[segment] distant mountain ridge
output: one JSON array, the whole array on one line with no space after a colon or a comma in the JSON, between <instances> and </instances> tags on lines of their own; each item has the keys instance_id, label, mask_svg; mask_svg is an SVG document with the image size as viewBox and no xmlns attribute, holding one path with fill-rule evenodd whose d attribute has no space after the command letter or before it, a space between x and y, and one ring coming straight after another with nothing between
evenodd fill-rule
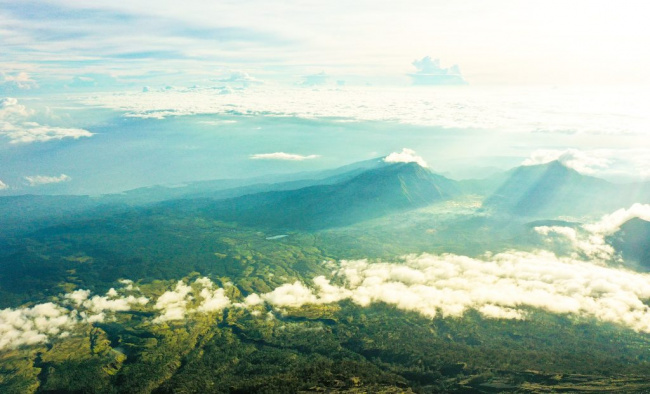
<instances>
[{"instance_id":1,"label":"distant mountain ridge","mask_svg":"<svg viewBox=\"0 0 650 394\"><path fill-rule=\"evenodd\" d=\"M633 218L624 223L617 232L608 239L612 245L617 251L621 252L626 261L633 261L639 264L639 267L646 271L650 271L650 222L639 218Z\"/></svg>"},{"instance_id":2,"label":"distant mountain ridge","mask_svg":"<svg viewBox=\"0 0 650 394\"><path fill-rule=\"evenodd\" d=\"M562 216L601 215L637 203L650 203L650 183L616 184L580 173L556 161L540 165L517 167L507 172L486 179L455 181L434 173L414 163L387 163L380 157L329 170L241 180L222 180L193 182L178 188L160 186L138 189L119 194L94 197L86 196L22 196L0 197L0 224L5 232L22 229L41 227L84 217L96 217L140 209L177 209L252 226L262 225L275 228L316 230L329 227L346 225L424 206L465 194L484 196L483 207L496 215L503 214L535 219L552 219Z\"/></svg>"},{"instance_id":3,"label":"distant mountain ridge","mask_svg":"<svg viewBox=\"0 0 650 394\"><path fill-rule=\"evenodd\" d=\"M633 203L650 201L650 194L647 187L638 184L626 185L614 184L604 180L583 174L556 161L544 164L531 166L521 166L509 171L501 184L492 195L485 199L484 206L499 211L521 216L551 217L561 215L601 214L631 205Z\"/></svg>"},{"instance_id":4,"label":"distant mountain ridge","mask_svg":"<svg viewBox=\"0 0 650 394\"><path fill-rule=\"evenodd\" d=\"M421 207L459 195L461 191L456 182L431 172L415 163L396 163L362 172L350 179L333 184L319 185L294 190L259 193L226 200L216 201L202 211L217 218L239 222L244 224L274 227L305 229L317 229L345 225L382 216L392 213Z\"/></svg>"}]
</instances>

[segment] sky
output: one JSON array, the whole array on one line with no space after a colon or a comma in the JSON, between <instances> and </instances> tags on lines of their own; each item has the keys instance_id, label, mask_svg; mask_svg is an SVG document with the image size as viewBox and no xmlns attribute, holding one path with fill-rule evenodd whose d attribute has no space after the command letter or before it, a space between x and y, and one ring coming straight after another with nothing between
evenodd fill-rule
<instances>
[{"instance_id":1,"label":"sky","mask_svg":"<svg viewBox=\"0 0 650 394\"><path fill-rule=\"evenodd\" d=\"M1 0L0 5L0 71L4 73L5 89L16 86L54 90L90 87L109 89L133 85L174 85L204 84L230 78L233 72L243 72L259 80L293 84L309 81L310 77L324 73L332 83L339 81L355 84L404 85L411 82L407 75L417 70L412 63L427 56L440 59L444 68L458 64L466 79L473 85L501 84L647 84L650 55L646 48L650 38L647 7L642 1L612 1L592 0L525 2L513 0L475 1L367 1L346 2L286 1L281 2L188 0L182 2L135 0L126 2L63 0L11 1Z\"/></svg>"},{"instance_id":2,"label":"sky","mask_svg":"<svg viewBox=\"0 0 650 394\"><path fill-rule=\"evenodd\" d=\"M437 172L455 178L479 178L523 164L537 164L556 159L584 173L620 182L650 179L650 115L649 111L650 30L645 4L640 1L559 1L527 2L510 0L478 1L367 1L345 2L287 1L270 3L258 1L156 1L0 0L0 194L51 193L98 194L158 184L177 184L197 180L252 177L266 174L322 170L413 148Z\"/></svg>"}]
</instances>

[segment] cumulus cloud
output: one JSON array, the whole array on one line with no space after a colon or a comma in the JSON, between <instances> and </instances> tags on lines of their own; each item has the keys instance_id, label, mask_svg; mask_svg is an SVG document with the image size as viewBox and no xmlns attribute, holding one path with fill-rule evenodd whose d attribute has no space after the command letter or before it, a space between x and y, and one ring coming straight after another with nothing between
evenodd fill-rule
<instances>
[{"instance_id":1,"label":"cumulus cloud","mask_svg":"<svg viewBox=\"0 0 650 394\"><path fill-rule=\"evenodd\" d=\"M0 181L0 190L5 190L9 188L10 187L1 180Z\"/></svg>"},{"instance_id":2,"label":"cumulus cloud","mask_svg":"<svg viewBox=\"0 0 650 394\"><path fill-rule=\"evenodd\" d=\"M428 317L443 316L460 316L470 309L476 310L487 318L525 319L528 307L559 314L572 314L625 325L637 331L650 332L650 308L643 302L650 298L650 275L598 265L572 258L561 258L552 253L543 251L533 252L511 251L477 258L450 254L438 255L427 254L406 256L402 262L370 262L366 260L342 261L333 279L343 285L335 285L323 277L316 277L312 288L299 282L284 285L259 297L274 307L297 307L307 304L329 303L348 299L361 306L382 302L403 310L414 311Z\"/></svg>"},{"instance_id":3,"label":"cumulus cloud","mask_svg":"<svg viewBox=\"0 0 650 394\"><path fill-rule=\"evenodd\" d=\"M594 233L608 235L612 234L618 230L622 224L633 218L639 218L650 222L650 204L643 204L637 203L626 209L620 209L608 215L603 216L599 222L590 225L586 225L585 228Z\"/></svg>"},{"instance_id":4,"label":"cumulus cloud","mask_svg":"<svg viewBox=\"0 0 650 394\"><path fill-rule=\"evenodd\" d=\"M18 103L17 99L8 97L0 100L0 134L6 137L14 144L21 143L44 142L52 140L60 140L66 138L70 138L77 139L83 137L89 137L93 135L91 132L83 129L43 125L36 122L29 121L29 118L34 115L34 111Z\"/></svg>"},{"instance_id":5,"label":"cumulus cloud","mask_svg":"<svg viewBox=\"0 0 650 394\"><path fill-rule=\"evenodd\" d=\"M154 322L162 322L174 320L180 320L184 318L186 313L186 304L194 298L190 294L193 289L182 281L178 281L175 288L162 294L156 301L155 308L161 310L161 315L154 319Z\"/></svg>"},{"instance_id":6,"label":"cumulus cloud","mask_svg":"<svg viewBox=\"0 0 650 394\"><path fill-rule=\"evenodd\" d=\"M577 149L568 149L564 150L538 150L532 153L530 157L521 164L526 166L544 164L557 160L564 165L577 171L584 174L593 174L598 170L606 168L610 165L611 160L606 153L597 151L588 153Z\"/></svg>"},{"instance_id":7,"label":"cumulus cloud","mask_svg":"<svg viewBox=\"0 0 650 394\"><path fill-rule=\"evenodd\" d=\"M301 84L305 86L316 86L325 84L329 79L329 75L322 71L323 72L303 76Z\"/></svg>"},{"instance_id":8,"label":"cumulus cloud","mask_svg":"<svg viewBox=\"0 0 650 394\"><path fill-rule=\"evenodd\" d=\"M28 90L38 88L38 84L25 72L11 73L8 74L0 72L0 91L4 91L11 92L9 91Z\"/></svg>"},{"instance_id":9,"label":"cumulus cloud","mask_svg":"<svg viewBox=\"0 0 650 394\"><path fill-rule=\"evenodd\" d=\"M47 342L48 338L61 336L77 324L76 314L64 308L53 303L38 304L30 308L9 309L11 308L0 310L0 349L11 348L16 348L25 345L33 345Z\"/></svg>"},{"instance_id":10,"label":"cumulus cloud","mask_svg":"<svg viewBox=\"0 0 650 394\"><path fill-rule=\"evenodd\" d=\"M247 87L251 85L258 85L263 83L262 81L249 75L247 72L241 71L235 71L227 78L221 79L218 81L229 83L240 84L244 87Z\"/></svg>"},{"instance_id":11,"label":"cumulus cloud","mask_svg":"<svg viewBox=\"0 0 650 394\"><path fill-rule=\"evenodd\" d=\"M463 85L467 83L462 76L458 65L452 65L451 67L445 68L441 67L439 59L432 59L429 55L423 58L415 61L411 64L418 70L416 72L408 75L412 78L415 85Z\"/></svg>"},{"instance_id":12,"label":"cumulus cloud","mask_svg":"<svg viewBox=\"0 0 650 394\"><path fill-rule=\"evenodd\" d=\"M548 241L554 242L557 236L571 244L575 252L574 257L585 257L595 262L606 263L610 261L620 261L613 247L606 242L606 237L618 231L624 223L633 218L639 218L650 222L650 205L637 203L626 209L620 209L610 214L603 216L598 222L585 224L578 229L562 226L539 226L534 229L537 233L547 237Z\"/></svg>"},{"instance_id":13,"label":"cumulus cloud","mask_svg":"<svg viewBox=\"0 0 650 394\"><path fill-rule=\"evenodd\" d=\"M25 176L25 179L29 182L29 186L33 186L31 187L47 184L66 182L70 181L72 178L64 173L59 176L49 176L39 175L29 176Z\"/></svg>"},{"instance_id":14,"label":"cumulus cloud","mask_svg":"<svg viewBox=\"0 0 650 394\"><path fill-rule=\"evenodd\" d=\"M414 150L405 148L400 152L394 152L385 157L383 160L388 163L407 163L414 162L418 164L423 167L428 167L427 163L422 157L418 156Z\"/></svg>"},{"instance_id":15,"label":"cumulus cloud","mask_svg":"<svg viewBox=\"0 0 650 394\"><path fill-rule=\"evenodd\" d=\"M230 299L225 294L224 288L215 288L214 284L208 277L203 277L195 280L191 285L187 284L183 281L178 281L174 289L163 293L157 300L154 308L160 310L161 314L152 321L155 323L160 323L184 319L188 313L202 312L206 313L220 311L231 305ZM195 294L200 300L199 305L195 307L192 303L196 299Z\"/></svg>"},{"instance_id":16,"label":"cumulus cloud","mask_svg":"<svg viewBox=\"0 0 650 394\"><path fill-rule=\"evenodd\" d=\"M62 338L70 335L77 325L104 321L113 312L131 310L134 305L146 305L149 301L145 296L124 295L125 289L112 289L103 296L96 295L91 297L91 291L80 289L63 295L62 300L59 304L49 302L36 305L30 308L7 308L0 311L0 350L10 348L47 343L51 338Z\"/></svg>"},{"instance_id":17,"label":"cumulus cloud","mask_svg":"<svg viewBox=\"0 0 650 394\"><path fill-rule=\"evenodd\" d=\"M255 154L251 155L250 158L256 160L261 160L259 159L268 160L277 160L300 161L314 159L320 157L319 155L304 155L296 154L281 152L273 152L275 153Z\"/></svg>"}]
</instances>

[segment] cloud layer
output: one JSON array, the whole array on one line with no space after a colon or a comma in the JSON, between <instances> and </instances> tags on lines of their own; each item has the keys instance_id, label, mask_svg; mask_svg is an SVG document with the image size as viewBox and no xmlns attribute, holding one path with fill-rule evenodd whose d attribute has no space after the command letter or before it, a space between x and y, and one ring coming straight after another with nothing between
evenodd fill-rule
<instances>
[{"instance_id":1,"label":"cloud layer","mask_svg":"<svg viewBox=\"0 0 650 394\"><path fill-rule=\"evenodd\" d=\"M296 154L281 152L273 152L275 153L255 154L251 155L250 158L256 160L277 160L296 161L300 161L314 159L320 157L319 155L304 155Z\"/></svg>"},{"instance_id":2,"label":"cloud layer","mask_svg":"<svg viewBox=\"0 0 650 394\"><path fill-rule=\"evenodd\" d=\"M67 138L77 139L83 137L89 137L94 134L86 130L77 128L58 127L44 125L28 120L34 114L34 111L29 109L23 105L19 104L17 99L13 98L4 98L0 100L0 135L4 135L13 144L23 143L42 142Z\"/></svg>"},{"instance_id":3,"label":"cloud layer","mask_svg":"<svg viewBox=\"0 0 650 394\"><path fill-rule=\"evenodd\" d=\"M64 295L62 301L58 304L51 302L36 305L29 308L7 308L0 311L0 350L8 348L17 348L21 346L46 343L52 338L61 338L71 335L79 324L85 324L105 321L112 312L130 310L134 305L145 306L149 301L146 297L136 294L124 294L132 289L122 289L116 290L112 288L103 296L96 295L91 297L89 290L77 290Z\"/></svg>"},{"instance_id":4,"label":"cloud layer","mask_svg":"<svg viewBox=\"0 0 650 394\"><path fill-rule=\"evenodd\" d=\"M38 84L25 72L19 72L8 74L0 72L0 92L4 91L7 92L14 92L20 90L28 90L38 88Z\"/></svg>"},{"instance_id":5,"label":"cloud layer","mask_svg":"<svg viewBox=\"0 0 650 394\"><path fill-rule=\"evenodd\" d=\"M392 263L362 260L342 261L333 278L342 285L334 285L324 277L315 277L313 289L299 282L284 285L259 297L274 307L299 307L306 304L324 304L348 299L361 306L382 302L403 310L414 311L428 317L443 316L460 316L470 309L476 310L486 318L525 319L529 307L559 314L572 314L625 325L637 331L650 332L650 309L645 303L650 297L650 275L602 266L570 258L560 258L549 252L530 252L510 251L478 259L450 254L440 255L427 254L406 256L402 262Z\"/></svg>"},{"instance_id":6,"label":"cloud layer","mask_svg":"<svg viewBox=\"0 0 650 394\"><path fill-rule=\"evenodd\" d=\"M153 320L154 323L161 323L171 321L184 319L187 313L195 313L199 312L206 313L220 311L231 305L230 299L226 296L223 288L216 288L213 282L209 278L203 277L195 280L191 285L187 284L183 281L178 281L174 289L163 293L157 300L154 308L160 311L160 315ZM198 305L191 306L192 302L198 299Z\"/></svg>"},{"instance_id":7,"label":"cloud layer","mask_svg":"<svg viewBox=\"0 0 650 394\"><path fill-rule=\"evenodd\" d=\"M537 233L547 237L546 240L551 243L558 242L568 242L573 249L575 258L583 257L597 263L604 264L611 262L620 262L620 256L617 256L613 247L606 242L606 237L613 234L620 229L621 225L633 218L640 218L650 222L650 205L637 203L627 209L623 208L604 216L597 222L583 225L579 229L561 226L539 226L534 229Z\"/></svg>"},{"instance_id":8,"label":"cloud layer","mask_svg":"<svg viewBox=\"0 0 650 394\"><path fill-rule=\"evenodd\" d=\"M538 150L532 153L530 157L521 164L527 166L548 163L556 160L564 165L584 174L594 174L597 170L609 167L611 160L606 154L595 153L591 154L577 149L569 149L565 150Z\"/></svg>"},{"instance_id":9,"label":"cloud layer","mask_svg":"<svg viewBox=\"0 0 650 394\"><path fill-rule=\"evenodd\" d=\"M71 180L72 178L64 173L59 176L47 176L43 175L25 176L25 181L26 179L31 187L48 184L67 182Z\"/></svg>"}]
</instances>

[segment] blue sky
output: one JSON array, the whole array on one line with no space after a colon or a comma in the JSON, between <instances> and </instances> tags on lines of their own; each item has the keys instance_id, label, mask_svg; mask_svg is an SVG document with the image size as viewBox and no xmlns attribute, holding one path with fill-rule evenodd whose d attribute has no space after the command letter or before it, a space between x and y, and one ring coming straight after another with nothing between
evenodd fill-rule
<instances>
[{"instance_id":1,"label":"blue sky","mask_svg":"<svg viewBox=\"0 0 650 394\"><path fill-rule=\"evenodd\" d=\"M100 193L156 184L325 169L414 147L435 170L453 176L478 177L525 162L534 164L560 158L582 172L620 180L650 179L650 115L648 111L650 75L650 33L645 2L588 0L529 2L514 0L471 1L467 0L370 1L228 1L0 0L0 194L43 193ZM447 88L429 85L440 80L438 73L469 85Z\"/></svg>"},{"instance_id":2,"label":"blue sky","mask_svg":"<svg viewBox=\"0 0 650 394\"><path fill-rule=\"evenodd\" d=\"M242 70L262 80L291 84L299 83L307 76L325 72L333 85L339 79L354 84L409 84L407 74L416 71L411 62L427 55L441 59L444 66L459 64L465 78L473 84L648 84L650 29L646 22L645 4L641 1L561 1L525 2L512 0L476 1L372 1L342 2L290 1L270 3L263 1L207 1L189 0L181 2L138 0L123 2L100 0L90 2L77 0L1 1L0 5L0 68L6 81L12 82L22 71L43 90L83 87L75 77L87 79L85 88L106 89L145 84L205 85L236 70Z\"/></svg>"}]
</instances>

